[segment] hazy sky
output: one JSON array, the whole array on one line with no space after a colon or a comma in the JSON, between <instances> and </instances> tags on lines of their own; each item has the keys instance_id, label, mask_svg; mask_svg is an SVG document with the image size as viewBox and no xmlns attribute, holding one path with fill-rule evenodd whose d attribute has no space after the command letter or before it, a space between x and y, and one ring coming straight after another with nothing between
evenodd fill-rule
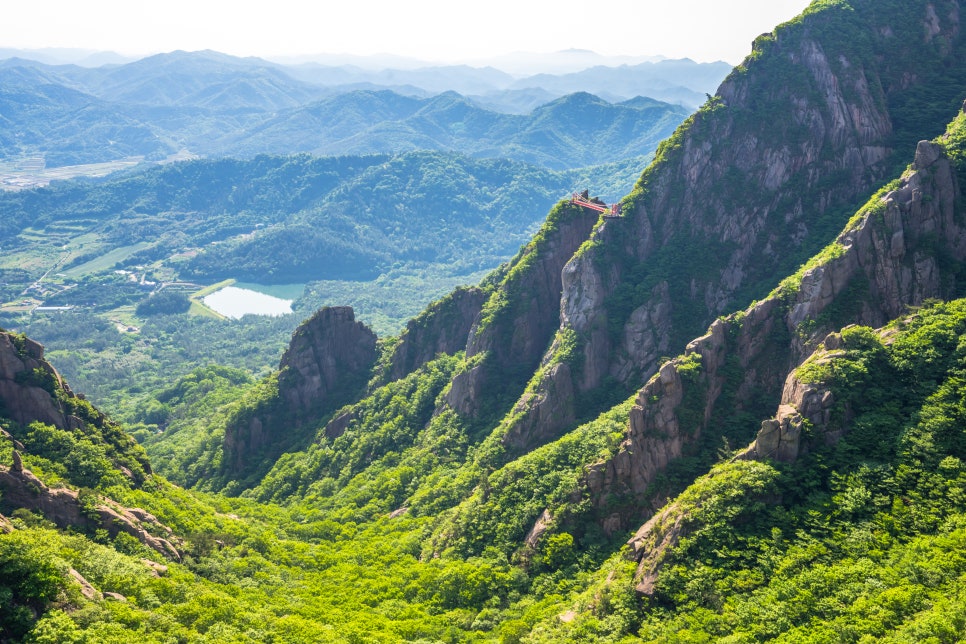
<instances>
[{"instance_id":1,"label":"hazy sky","mask_svg":"<svg viewBox=\"0 0 966 644\"><path fill-rule=\"evenodd\" d=\"M606 55L661 55L707 61L722 59L737 64L749 51L752 38L801 12L808 0L447 0L113 0L4 0L0 18L0 48L72 47L143 54L175 50L212 49L235 55L271 56L320 53L376 54L389 53L432 61L454 62L515 52L550 52L571 48L590 49Z\"/></svg>"}]
</instances>

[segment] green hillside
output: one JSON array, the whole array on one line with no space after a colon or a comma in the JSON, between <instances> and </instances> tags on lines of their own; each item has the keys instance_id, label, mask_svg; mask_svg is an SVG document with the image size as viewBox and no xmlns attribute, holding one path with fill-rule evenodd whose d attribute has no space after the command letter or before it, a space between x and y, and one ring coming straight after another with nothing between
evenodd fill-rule
<instances>
[{"instance_id":1,"label":"green hillside","mask_svg":"<svg viewBox=\"0 0 966 644\"><path fill-rule=\"evenodd\" d=\"M150 245L119 258L118 268L159 261L189 279L222 279L226 277L271 284L320 280L372 278L401 263L445 264L456 275L495 266L523 245L549 206L583 180L594 192L626 190L631 176L627 162L569 172L552 172L510 161L480 160L438 152L415 152L397 156L327 157L259 157L253 160L195 160L144 170L94 183L69 182L45 189L0 194L0 211L3 215L1 243L15 244L23 257L8 257L5 266L30 267L26 256L42 253L45 245L69 248L74 240L82 252L73 252L62 269L101 268L84 262L137 243Z\"/></svg>"},{"instance_id":2,"label":"green hillside","mask_svg":"<svg viewBox=\"0 0 966 644\"><path fill-rule=\"evenodd\" d=\"M956 642L966 637L963 545L966 534L966 78L960 0L815 0L803 15L756 39L753 52L701 109L663 143L614 219L561 200L518 253L479 282L431 303L400 332L376 338L347 307L323 307L297 328L275 371L254 373L191 355L180 367L138 381L137 402L120 397L140 447L63 384L36 344L22 335L0 334L0 394L5 431L0 438L0 637L10 641L413 642ZM432 248L443 265L472 271L474 258L495 256L514 226L513 203L537 208L541 189L513 183L522 166L419 153L390 158L285 159L291 181L346 163L353 175L316 201L311 182L282 194L300 209L291 221L276 213L278 231L233 240L181 264L186 272L243 260L267 271L280 264L278 248L349 241L402 193L412 200L384 219L393 225L352 248L371 266L384 253L415 261ZM177 219L186 235L205 218L184 216L201 193L186 189L145 205L145 216ZM444 224L474 248L449 247L439 219L416 220L446 196L430 187L442 185L463 216ZM222 196L218 204L244 218L252 201ZM208 162L158 172L208 171ZM216 357L239 349L214 343ZM329 236L311 234L331 220Z\"/></svg>"}]
</instances>

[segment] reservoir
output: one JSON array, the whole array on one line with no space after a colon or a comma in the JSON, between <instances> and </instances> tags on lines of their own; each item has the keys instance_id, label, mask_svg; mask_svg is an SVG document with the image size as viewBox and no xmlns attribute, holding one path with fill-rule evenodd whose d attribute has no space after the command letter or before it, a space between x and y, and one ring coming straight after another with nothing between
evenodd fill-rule
<instances>
[{"instance_id":1,"label":"reservoir","mask_svg":"<svg viewBox=\"0 0 966 644\"><path fill-rule=\"evenodd\" d=\"M239 283L233 286L228 286L206 296L202 300L207 307L229 318L238 319L245 315L251 314L256 315L279 316L292 313L292 303L301 293L301 285L291 285L287 287L265 287L257 285ZM278 295L290 295L292 299L276 296ZM268 290L276 291L276 294L265 293Z\"/></svg>"}]
</instances>

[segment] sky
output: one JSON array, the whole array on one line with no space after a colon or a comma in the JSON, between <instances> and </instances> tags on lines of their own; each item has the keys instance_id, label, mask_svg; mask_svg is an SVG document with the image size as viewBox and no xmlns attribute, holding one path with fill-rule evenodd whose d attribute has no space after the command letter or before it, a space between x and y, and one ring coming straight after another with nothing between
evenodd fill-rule
<instances>
[{"instance_id":1,"label":"sky","mask_svg":"<svg viewBox=\"0 0 966 644\"><path fill-rule=\"evenodd\" d=\"M211 49L238 56L276 57L315 54L373 55L387 53L434 62L468 62L520 51L546 53L577 47L610 56L661 55L672 58L688 57L701 62L724 60L736 65L749 51L754 37L799 14L809 0L489 0L468 2L442 0L163 0L8 0L0 13L0 48L29 48L62 47L115 51L125 55L142 55L170 51Z\"/></svg>"}]
</instances>

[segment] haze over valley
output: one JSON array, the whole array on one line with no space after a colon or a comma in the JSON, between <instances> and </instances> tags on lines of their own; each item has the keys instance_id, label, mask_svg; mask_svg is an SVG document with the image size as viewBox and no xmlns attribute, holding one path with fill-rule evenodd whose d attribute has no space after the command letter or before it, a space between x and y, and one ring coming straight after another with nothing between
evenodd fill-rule
<instances>
[{"instance_id":1,"label":"haze over valley","mask_svg":"<svg viewBox=\"0 0 966 644\"><path fill-rule=\"evenodd\" d=\"M472 284L513 254L529 239L554 201L576 190L589 190L612 203L628 192L656 146L689 114L690 107L633 94L642 89L704 99L730 66L666 60L537 77L548 89L495 69L464 66L380 69L312 64L291 66L203 51L162 54L120 64L79 65L52 65L15 56L0 63L3 113L10 127L0 138L0 179L8 192L0 198L8 250L0 267L6 324L39 332L51 352L74 347L76 336L51 334L43 313L63 309L147 340L156 331L152 321L134 310L153 311L164 298L185 297L189 326L223 315L206 304L236 280L264 292L283 287L294 313L270 322L249 318L219 330L248 344L251 324L273 326L255 373L273 367L289 332L303 318L324 304L349 304L382 334L395 333L424 306L458 284ZM64 372L102 403L122 395L115 383L133 369L162 369L156 350L128 354L123 366ZM608 61L591 53L565 52L551 59L581 65ZM576 88L594 86L608 86L612 102ZM99 176L125 171L91 183L62 183L62 178ZM169 375L191 370L191 361L162 367ZM252 360L220 358L236 366L254 368ZM93 383L84 373L115 374ZM48 190L28 190L55 181ZM249 289L246 300L262 297Z\"/></svg>"},{"instance_id":2,"label":"haze over valley","mask_svg":"<svg viewBox=\"0 0 966 644\"><path fill-rule=\"evenodd\" d=\"M755 0L642 3L606 0L591 5L387 3L135 3L51 1L41 17L27 2L4 9L0 59L0 642L954 642L966 639L966 43L964 0Z\"/></svg>"},{"instance_id":3,"label":"haze over valley","mask_svg":"<svg viewBox=\"0 0 966 644\"><path fill-rule=\"evenodd\" d=\"M122 65L85 68L69 65L50 66L15 57L0 62L0 106L8 125L0 139L0 159L8 165L22 159L42 159L46 168L115 161L133 156L156 162L177 156L251 156L255 154L395 152L417 149L460 150L479 157L526 156L530 147L545 148L552 142L539 140L562 126L623 128L620 133L596 142L599 132L570 130L548 155L564 155L557 168L620 160L652 149L695 107L704 101L731 67L724 63L701 64L686 60L647 62L631 67L592 67L576 73L518 78L492 68L448 67L372 71L354 67L283 66L256 59L240 59L209 51L165 53ZM596 94L597 109L610 109L613 114L552 114L574 95ZM628 110L646 110L645 118L627 117ZM580 154L593 144L597 154Z\"/></svg>"}]
</instances>

